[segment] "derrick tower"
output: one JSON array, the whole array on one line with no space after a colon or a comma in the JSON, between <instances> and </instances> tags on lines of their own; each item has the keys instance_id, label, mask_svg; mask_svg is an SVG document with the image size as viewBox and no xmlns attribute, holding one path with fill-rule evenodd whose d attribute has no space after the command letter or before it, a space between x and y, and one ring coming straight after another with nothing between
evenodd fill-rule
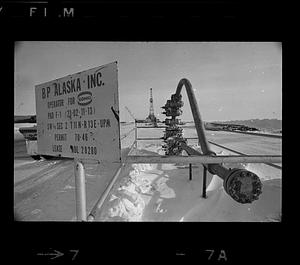
<instances>
[{"instance_id":1,"label":"derrick tower","mask_svg":"<svg viewBox=\"0 0 300 265\"><path fill-rule=\"evenodd\" d=\"M153 100L152 89L151 87L150 89L150 103L149 114L147 118L146 117L146 121L152 122L156 122L157 119L156 118L154 114Z\"/></svg>"}]
</instances>

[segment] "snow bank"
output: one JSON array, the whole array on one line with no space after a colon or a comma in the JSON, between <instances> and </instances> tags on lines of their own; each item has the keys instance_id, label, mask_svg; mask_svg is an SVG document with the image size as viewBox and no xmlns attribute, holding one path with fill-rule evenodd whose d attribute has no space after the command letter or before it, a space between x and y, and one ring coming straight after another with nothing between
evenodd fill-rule
<instances>
[{"instance_id":1,"label":"snow bank","mask_svg":"<svg viewBox=\"0 0 300 265\"><path fill-rule=\"evenodd\" d=\"M110 195L108 210L104 218L105 220L134 221L141 221L146 206L150 201L154 193L159 193L161 198L173 198L176 196L174 190L167 185L168 177L164 176L159 176L164 172L157 169L157 164L131 164L132 169L126 177L122 179L121 183L118 184L119 187ZM163 199L159 199L155 212L164 212L160 207L162 200Z\"/></svg>"},{"instance_id":2,"label":"snow bank","mask_svg":"<svg viewBox=\"0 0 300 265\"><path fill-rule=\"evenodd\" d=\"M193 177L192 181L188 181L188 165L164 164L133 164L128 174L123 180L116 192L112 193L109 201L114 203L110 205L106 220L111 221L115 220L124 221L196 221L219 222L254 222L277 221L281 213L281 179L277 176L270 174L269 178L260 178L263 182L263 192L259 199L251 204L240 204L235 201L224 191L222 179L215 175L208 174L207 199L201 198L202 188L202 177L203 170L202 166L193 165ZM269 170L281 171L267 166L265 167L254 167L258 164L230 164L228 163L224 165L228 168L246 168L261 176L269 175L264 171ZM147 144L147 150L159 152L159 147L156 145L151 145ZM226 151L216 150L218 155L226 155Z\"/></svg>"},{"instance_id":3,"label":"snow bank","mask_svg":"<svg viewBox=\"0 0 300 265\"><path fill-rule=\"evenodd\" d=\"M228 196L222 187L207 193L207 199L198 199L194 206L180 221L195 221L218 222L261 222L278 221L281 215L281 179L263 181L263 193L260 195L259 199L251 204L239 204Z\"/></svg>"}]
</instances>

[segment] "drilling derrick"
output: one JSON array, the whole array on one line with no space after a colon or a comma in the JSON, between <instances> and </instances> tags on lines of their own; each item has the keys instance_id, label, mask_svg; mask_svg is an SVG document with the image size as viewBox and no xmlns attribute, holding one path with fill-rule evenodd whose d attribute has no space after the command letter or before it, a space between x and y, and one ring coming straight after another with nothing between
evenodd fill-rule
<instances>
[{"instance_id":1,"label":"drilling derrick","mask_svg":"<svg viewBox=\"0 0 300 265\"><path fill-rule=\"evenodd\" d=\"M153 99L152 92L152 88L150 88L150 105L149 114L147 118L146 119L147 122L151 122L156 123L157 121L157 119L154 114Z\"/></svg>"}]
</instances>

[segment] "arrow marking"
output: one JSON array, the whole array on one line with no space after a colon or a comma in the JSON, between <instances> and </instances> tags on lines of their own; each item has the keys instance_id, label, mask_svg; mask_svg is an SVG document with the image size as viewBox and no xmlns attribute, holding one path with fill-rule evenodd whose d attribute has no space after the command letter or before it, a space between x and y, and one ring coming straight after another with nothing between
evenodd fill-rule
<instances>
[{"instance_id":1,"label":"arrow marking","mask_svg":"<svg viewBox=\"0 0 300 265\"><path fill-rule=\"evenodd\" d=\"M37 255L44 256L55 256L50 259L54 259L60 257L64 255L65 254L56 250L55 251L54 249L55 253L37 253Z\"/></svg>"}]
</instances>

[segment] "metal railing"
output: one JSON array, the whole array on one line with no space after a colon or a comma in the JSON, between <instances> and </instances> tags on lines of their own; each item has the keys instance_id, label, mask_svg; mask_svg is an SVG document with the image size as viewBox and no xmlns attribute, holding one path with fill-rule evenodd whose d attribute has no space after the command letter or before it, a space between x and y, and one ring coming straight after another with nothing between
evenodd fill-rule
<instances>
[{"instance_id":1,"label":"metal railing","mask_svg":"<svg viewBox=\"0 0 300 265\"><path fill-rule=\"evenodd\" d=\"M266 163L270 162L277 163L281 163L282 159L280 155L260 155L238 156L234 155L222 156L213 156L198 154L200 155L182 156L159 156L161 155L153 156L144 156L130 155L126 157L125 163L182 163L195 163L212 164L233 163Z\"/></svg>"},{"instance_id":2,"label":"metal railing","mask_svg":"<svg viewBox=\"0 0 300 265\"><path fill-rule=\"evenodd\" d=\"M79 171L82 173L74 175L79 179L76 182L76 193L78 200L76 200L77 206L77 219L83 221L92 221L96 219L97 213L105 201L116 180L117 180L126 164L139 163L189 163L189 179L192 180L192 175L191 164L202 164L204 169L203 176L203 182L202 197L206 198L206 181L207 171L220 177L224 180L224 187L226 192L234 199L242 203L248 203L258 198L259 193L249 195L248 200L244 201L242 199L241 192L232 188L232 182L240 181L240 177L252 179L252 182L260 182L256 175L253 173L245 170L237 169L227 169L221 164L226 163L282 163L282 155L235 155L217 156L210 148L205 136L203 123L201 119L197 103L190 82L186 79L181 79L176 90L176 94L180 94L183 85L185 85L190 103L196 129L198 136L198 140L201 147L202 153L194 149L187 145L183 144L183 148L190 156L160 156L162 155L153 156L127 155L126 159L121 163L106 189L93 208L86 219L85 212L85 201L82 197L85 193L79 190L85 189L82 179L84 178L84 171ZM155 127L150 127L142 126L138 127L136 121L133 129L129 131L123 139L128 136L131 132L135 132L134 140L131 146L128 154L130 154L133 148L137 149L138 141L147 140L161 140L164 138L138 138L138 128L165 128L165 126Z\"/></svg>"},{"instance_id":3,"label":"metal railing","mask_svg":"<svg viewBox=\"0 0 300 265\"><path fill-rule=\"evenodd\" d=\"M111 181L108 185L104 192L92 209L85 220L79 219L85 221L94 221L96 218L111 189L121 173L123 168L128 164L151 163L190 163L189 172L189 179L192 180L191 164L202 164L225 163L264 163L268 162L277 163L282 163L282 156L278 155L265 155L233 156L213 156L215 157L204 155L178 156L146 156L128 155L123 163L119 166L114 175ZM203 173L202 196L204 198L206 198L206 193L207 171L205 167L203 167ZM137 142L143 139L136 138L130 146L128 154L130 154L133 150L137 148ZM131 130L129 133L136 132L139 127L135 126L135 130ZM162 140L159 138L150 138L153 140Z\"/></svg>"}]
</instances>

